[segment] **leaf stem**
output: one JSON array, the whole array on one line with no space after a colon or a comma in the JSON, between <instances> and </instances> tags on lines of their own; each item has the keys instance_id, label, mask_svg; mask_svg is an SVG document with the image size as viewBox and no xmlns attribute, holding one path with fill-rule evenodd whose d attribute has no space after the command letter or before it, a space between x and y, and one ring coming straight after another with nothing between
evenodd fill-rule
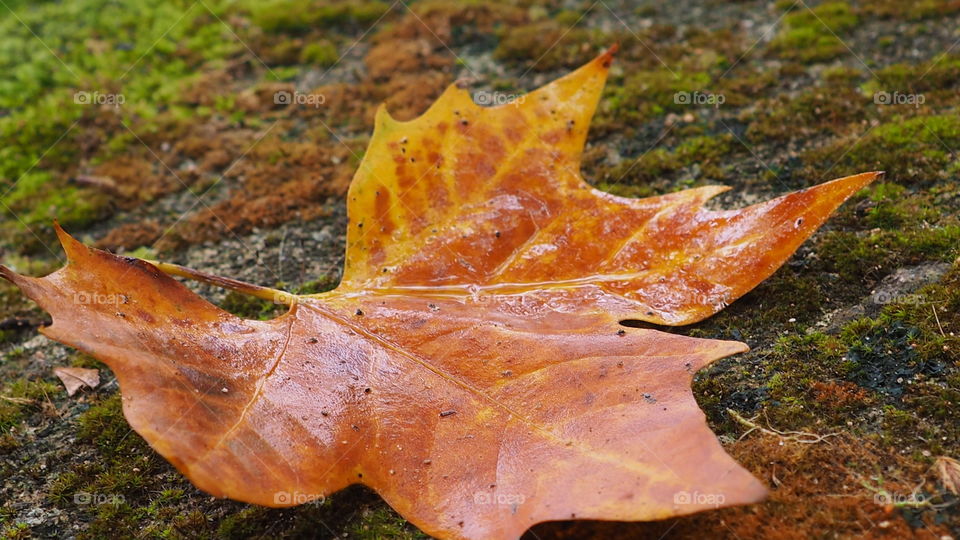
<instances>
[{"instance_id":1,"label":"leaf stem","mask_svg":"<svg viewBox=\"0 0 960 540\"><path fill-rule=\"evenodd\" d=\"M177 276L208 284L217 287L237 292L273 302L277 304L290 305L297 303L298 295L284 291L261 286L204 272L175 264L145 259L140 259L152 265L165 274Z\"/></svg>"}]
</instances>

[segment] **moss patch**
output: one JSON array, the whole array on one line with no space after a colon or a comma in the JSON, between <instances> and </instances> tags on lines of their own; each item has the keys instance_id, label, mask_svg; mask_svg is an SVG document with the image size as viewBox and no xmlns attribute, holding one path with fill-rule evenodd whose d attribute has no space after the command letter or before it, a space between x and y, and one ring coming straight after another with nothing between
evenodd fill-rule
<instances>
[{"instance_id":1,"label":"moss patch","mask_svg":"<svg viewBox=\"0 0 960 540\"><path fill-rule=\"evenodd\" d=\"M691 187L700 183L715 183L727 177L727 171L719 165L731 156L740 152L742 148L729 133L719 135L695 136L684 139L672 150L661 148L653 149L633 159L626 160L615 166L603 168L598 173L597 188L618 195L628 197L646 197ZM687 176L678 176L681 171L687 171Z\"/></svg>"},{"instance_id":2,"label":"moss patch","mask_svg":"<svg viewBox=\"0 0 960 540\"><path fill-rule=\"evenodd\" d=\"M19 379L4 385L0 392L0 433L7 435L30 414L40 412L46 404L50 404L50 398L58 389L54 383L42 380Z\"/></svg>"},{"instance_id":3,"label":"moss patch","mask_svg":"<svg viewBox=\"0 0 960 540\"><path fill-rule=\"evenodd\" d=\"M877 170L887 171L890 179L907 184L927 185L954 177L960 169L960 161L951 149L960 144L960 117L953 114L919 116L907 119L898 118L879 126L858 139L843 139L825 147L806 152L801 158L809 164L807 175L817 174L813 171L823 163L837 162L834 172L838 175L852 174L852 171Z\"/></svg>"},{"instance_id":4,"label":"moss patch","mask_svg":"<svg viewBox=\"0 0 960 540\"><path fill-rule=\"evenodd\" d=\"M897 0L862 0L859 4L859 12L865 15L896 19L906 19L915 20L939 16L946 16L960 11L960 5L949 0L920 0L913 2L901 2Z\"/></svg>"},{"instance_id":5,"label":"moss patch","mask_svg":"<svg viewBox=\"0 0 960 540\"><path fill-rule=\"evenodd\" d=\"M572 28L554 20L546 20L519 26L508 27L504 29L493 55L496 59L527 64L528 68L537 71L546 71L582 65L596 54L597 50L609 45L611 41L603 32L576 27Z\"/></svg>"},{"instance_id":6,"label":"moss patch","mask_svg":"<svg viewBox=\"0 0 960 540\"><path fill-rule=\"evenodd\" d=\"M251 21L268 32L287 33L304 32L316 27L326 28L344 25L368 25L382 16L388 11L390 4L385 2L373 1L352 2L346 1L325 2L321 1L271 0L264 2L247 2L252 16Z\"/></svg>"},{"instance_id":7,"label":"moss patch","mask_svg":"<svg viewBox=\"0 0 960 540\"><path fill-rule=\"evenodd\" d=\"M805 4L784 17L784 28L772 41L770 49L782 58L807 62L817 62L829 60L847 52L847 48L840 36L857 25L858 17L846 2L827 2L810 9Z\"/></svg>"}]
</instances>

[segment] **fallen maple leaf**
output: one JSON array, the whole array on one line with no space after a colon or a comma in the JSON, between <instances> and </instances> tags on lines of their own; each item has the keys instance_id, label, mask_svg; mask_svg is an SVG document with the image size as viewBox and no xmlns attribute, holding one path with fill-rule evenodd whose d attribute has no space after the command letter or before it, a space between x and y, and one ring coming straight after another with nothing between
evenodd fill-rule
<instances>
[{"instance_id":1,"label":"fallen maple leaf","mask_svg":"<svg viewBox=\"0 0 960 540\"><path fill-rule=\"evenodd\" d=\"M73 367L56 367L53 371L56 376L60 379L67 391L68 396L73 396L78 390L84 386L91 388L95 388L100 384L99 374L99 370Z\"/></svg>"},{"instance_id":2,"label":"fallen maple leaf","mask_svg":"<svg viewBox=\"0 0 960 540\"><path fill-rule=\"evenodd\" d=\"M622 318L669 324L691 323L714 313L767 277L849 196L878 175L871 173L841 179L740 210L707 211L701 205L726 187L705 187L637 201L592 190L578 174L579 155L612 57L610 53L509 105L486 109L474 105L465 91L451 86L421 118L401 124L379 110L373 139L348 194L349 229L345 275L337 290L314 296L293 296L167 265L119 257L84 246L56 228L70 262L47 278L27 278L0 266L0 272L53 315L54 323L42 333L100 358L114 370L122 388L124 412L132 427L199 487L212 494L268 506L288 506L316 499L356 482L371 486L404 517L431 535L454 538L515 538L534 523L560 519L651 520L762 500L766 488L724 453L688 388L694 372L716 359L748 349L745 344L622 327ZM241 320L199 297L162 271L198 278L291 304L289 313L270 321ZM77 294L111 301L76 303Z\"/></svg>"}]
</instances>

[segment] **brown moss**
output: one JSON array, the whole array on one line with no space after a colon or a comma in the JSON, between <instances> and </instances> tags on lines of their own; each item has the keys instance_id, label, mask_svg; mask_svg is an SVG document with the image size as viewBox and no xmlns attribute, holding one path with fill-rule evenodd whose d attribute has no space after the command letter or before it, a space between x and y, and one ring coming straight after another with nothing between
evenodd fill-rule
<instances>
[{"instance_id":1,"label":"brown moss","mask_svg":"<svg viewBox=\"0 0 960 540\"><path fill-rule=\"evenodd\" d=\"M374 43L395 42L423 39L430 41L433 48L442 48L446 46L455 46L478 39L484 39L501 25L514 26L528 21L529 17L526 9L509 2L462 2L432 1L428 0L411 5L412 13L408 13L392 25L382 29L373 36Z\"/></svg>"},{"instance_id":2,"label":"brown moss","mask_svg":"<svg viewBox=\"0 0 960 540\"><path fill-rule=\"evenodd\" d=\"M205 170L210 170L221 169L230 163L233 159L230 153L221 148L211 150L204 154L200 167Z\"/></svg>"},{"instance_id":3,"label":"brown moss","mask_svg":"<svg viewBox=\"0 0 960 540\"><path fill-rule=\"evenodd\" d=\"M383 87L388 96L385 102L392 116L399 120L410 120L422 114L436 99L451 82L450 78L444 74L435 72L429 73L403 74L395 76Z\"/></svg>"},{"instance_id":4,"label":"brown moss","mask_svg":"<svg viewBox=\"0 0 960 540\"><path fill-rule=\"evenodd\" d=\"M849 133L859 128L865 117L870 98L864 96L851 86L844 84L814 88L797 96L780 95L762 103L755 110L744 114L744 120L749 121L747 135L754 142L765 142L771 140L788 140L816 136Z\"/></svg>"},{"instance_id":5,"label":"brown moss","mask_svg":"<svg viewBox=\"0 0 960 540\"><path fill-rule=\"evenodd\" d=\"M813 392L813 399L824 407L836 411L841 411L848 414L852 409L861 407L868 400L869 396L865 390L852 383L845 381L815 381L810 385Z\"/></svg>"},{"instance_id":6,"label":"brown moss","mask_svg":"<svg viewBox=\"0 0 960 540\"><path fill-rule=\"evenodd\" d=\"M232 167L229 174L243 180L241 186L227 199L211 206L205 207L178 223L170 233L162 238L156 247L162 251L177 249L190 244L216 240L227 234L244 234L256 227L271 228L292 220L311 220L324 215L328 212L324 205L328 197L345 193L354 168L351 158L356 150L339 144L319 144L315 142L287 142L278 137L267 137L250 149L242 160Z\"/></svg>"},{"instance_id":7,"label":"brown moss","mask_svg":"<svg viewBox=\"0 0 960 540\"><path fill-rule=\"evenodd\" d=\"M366 56L364 61L370 76L375 79L390 79L397 74L428 70L448 69L453 65L454 59L449 55L436 52L437 47L429 39L421 38L416 40L383 40L372 48Z\"/></svg>"},{"instance_id":8,"label":"brown moss","mask_svg":"<svg viewBox=\"0 0 960 540\"><path fill-rule=\"evenodd\" d=\"M215 105L218 96L227 95L237 88L236 76L249 74L249 68L244 64L236 64L244 68L239 70L235 67L231 69L219 69L201 72L195 78L185 81L178 97L180 103L196 106L206 106L211 107Z\"/></svg>"},{"instance_id":9,"label":"brown moss","mask_svg":"<svg viewBox=\"0 0 960 540\"><path fill-rule=\"evenodd\" d=\"M149 220L140 222L124 224L111 230L107 235L96 242L95 246L99 248L113 251L124 250L131 250L143 246L150 246L159 239L163 232L162 228L156 221Z\"/></svg>"},{"instance_id":10,"label":"brown moss","mask_svg":"<svg viewBox=\"0 0 960 540\"><path fill-rule=\"evenodd\" d=\"M210 121L189 130L172 148L171 164L187 158L200 164L177 174L191 184L228 166L227 177L243 180L225 201L201 209L176 225L175 229L161 239L157 249L170 250L232 234L243 234L255 227L271 228L291 220L308 220L327 213L321 204L330 196L344 194L353 172L357 153L362 151L364 140L348 148L322 130L303 143L301 121L315 123L318 118L326 126L346 126L353 129L369 129L376 105L385 102L393 116L404 121L423 113L452 80L450 73L455 61L446 44L469 27L468 33L490 31L500 22L525 20L525 12L504 6L429 4L417 7L417 15L407 14L373 36L374 45L365 57L366 77L357 83L339 83L319 87L311 93L323 96L323 103L317 107L277 104L273 98L279 92L295 92L292 85L284 83L264 83L240 92L240 109L250 109L277 120L274 131L299 133L295 140L270 136L253 144L261 134L220 121ZM195 82L184 98L209 107L217 102L211 96L224 95L223 88L207 90L223 82L211 75ZM109 235L105 242L120 247L140 240L138 231L125 229ZM233 163L241 153L245 159Z\"/></svg>"},{"instance_id":11,"label":"brown moss","mask_svg":"<svg viewBox=\"0 0 960 540\"><path fill-rule=\"evenodd\" d=\"M546 71L577 66L589 61L601 49L614 41L597 32L581 28L569 28L550 19L529 24L505 28L493 57L500 60L524 63L528 69L536 71Z\"/></svg>"},{"instance_id":12,"label":"brown moss","mask_svg":"<svg viewBox=\"0 0 960 540\"><path fill-rule=\"evenodd\" d=\"M95 167L93 174L106 180L110 186L109 190L114 196L114 201L122 208L131 208L140 204L145 201L152 200L164 194L180 190L185 186L161 164L157 162L156 158L137 155L126 155L109 160Z\"/></svg>"}]
</instances>

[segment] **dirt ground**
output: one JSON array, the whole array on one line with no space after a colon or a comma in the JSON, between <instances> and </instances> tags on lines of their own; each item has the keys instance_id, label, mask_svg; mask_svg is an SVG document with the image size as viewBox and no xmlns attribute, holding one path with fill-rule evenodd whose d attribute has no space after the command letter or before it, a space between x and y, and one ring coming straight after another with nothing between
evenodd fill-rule
<instances>
[{"instance_id":1,"label":"dirt ground","mask_svg":"<svg viewBox=\"0 0 960 540\"><path fill-rule=\"evenodd\" d=\"M771 498L760 504L651 523L560 522L537 525L528 538L955 538L960 536L960 463L960 386L960 1L625 1L334 1L8 2L0 7L0 131L0 263L39 276L63 264L50 224L54 217L89 245L288 290L317 292L337 285L342 269L346 223L344 195L370 136L374 109L383 102L397 119L417 117L452 81L464 80L480 104L523 94L573 69L616 42L620 48L584 154L583 176L599 189L637 198L715 183L735 188L710 204L730 209L855 172L886 170L886 179L854 197L771 278L712 319L669 332L745 341L753 350L718 362L697 375L693 390L713 429L731 455L770 487ZM213 498L197 490L130 429L121 415L117 380L103 364L36 333L49 317L4 282L0 289L0 530L9 538L47 537L236 538L411 538L424 536L367 489L357 485L319 502L279 511ZM188 285L234 313L256 319L278 315L276 306L192 283ZM100 368L101 385L69 397L52 372L57 365ZM276 103L276 93L322 97L322 103Z\"/></svg>"}]
</instances>

